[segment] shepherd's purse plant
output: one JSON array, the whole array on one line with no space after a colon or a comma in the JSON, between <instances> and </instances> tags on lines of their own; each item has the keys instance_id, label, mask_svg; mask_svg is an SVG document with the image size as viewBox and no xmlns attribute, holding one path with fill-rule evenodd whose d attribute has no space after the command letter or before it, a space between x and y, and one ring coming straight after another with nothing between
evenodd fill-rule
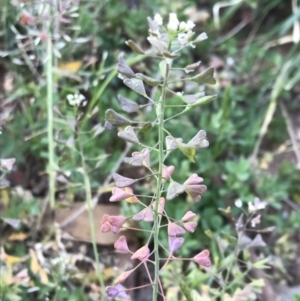
<instances>
[{"instance_id":1,"label":"shepherd's purse plant","mask_svg":"<svg viewBox=\"0 0 300 301\"><path fill-rule=\"evenodd\" d=\"M198 106L202 106L215 99L217 95L205 95L202 88L207 84L215 84L214 69L210 67L199 72L200 61L184 67L178 65L179 58L184 48L193 47L207 38L206 34L195 35L193 31L195 24L191 21L179 22L176 14L170 13L168 25L164 24L161 16L156 14L154 19L148 17L149 33L147 39L152 47L146 51L130 39L126 44L135 52L152 58L153 64L158 61L156 79L142 73L135 73L126 62L122 54L119 56L117 70L120 78L127 87L135 92L143 99L143 103L139 104L118 94L118 100L123 111L129 114L133 119L124 116L109 108L105 114L106 121L105 126L107 130L118 129L118 137L129 143L137 145L140 149L124 159L124 162L135 167L144 167L150 174L138 179L133 179L117 173L112 174L116 185L112 191L111 202L126 201L142 209L137 214L128 217L104 215L100 231L118 233L129 219L144 223L150 223L151 229L147 243L135 252L130 251L125 235L120 236L114 246L117 251L131 254L131 259L137 262L135 267L120 274L114 285L106 288L107 297L111 300L116 298L123 299L129 299L128 290L139 289L139 287L133 288L127 288L120 284L141 265L145 266L153 292L152 301L166 300L160 272L172 261L184 259L175 256L176 252L184 243L184 233L189 232L193 233L197 227L196 214L191 211L183 212L181 220L177 220L170 216L165 208L165 202L172 202L175 207L177 195L185 193L195 202L199 202L207 187L201 183L205 180L197 174L191 174L184 183L177 183L171 176L177 172L175 167L166 163L167 158L177 151L181 151L190 161L195 162L197 151L209 146L205 131L201 128L194 137L175 137L167 125L170 120L191 110ZM205 269L211 267L210 250L200 249L198 254L191 258L183 258L195 262ZM173 91L175 82L194 82L199 85L199 91L194 94ZM154 195L142 195L134 191L137 187L132 187L135 183L149 181L155 184ZM158 139L156 145L147 145L147 141L141 143L139 132L146 129L156 131ZM138 119L140 110L152 108L156 114L154 120L142 121ZM168 236L168 245L164 245L159 238L160 231L166 231ZM179 112L170 117L165 117L165 110L175 106ZM175 105L169 100L178 97L183 101L181 105ZM149 265L154 265L154 276L149 271ZM155 89L150 98L150 88Z\"/></svg>"}]
</instances>

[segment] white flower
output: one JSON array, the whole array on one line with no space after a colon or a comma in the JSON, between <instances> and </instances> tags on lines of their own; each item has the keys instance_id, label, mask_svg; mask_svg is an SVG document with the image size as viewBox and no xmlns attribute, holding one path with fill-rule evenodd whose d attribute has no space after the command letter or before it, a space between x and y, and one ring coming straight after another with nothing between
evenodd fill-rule
<instances>
[{"instance_id":1,"label":"white flower","mask_svg":"<svg viewBox=\"0 0 300 301\"><path fill-rule=\"evenodd\" d=\"M178 28L179 24L179 21L176 14L174 13L170 13L169 16L169 22L167 26L168 30L176 32Z\"/></svg>"},{"instance_id":2,"label":"white flower","mask_svg":"<svg viewBox=\"0 0 300 301\"><path fill-rule=\"evenodd\" d=\"M188 30L186 31L191 30L195 27L195 23L190 20L188 20L188 22L186 24L186 28L184 29Z\"/></svg>"},{"instance_id":3,"label":"white flower","mask_svg":"<svg viewBox=\"0 0 300 301\"><path fill-rule=\"evenodd\" d=\"M172 58L165 58L166 65L167 64L170 66L172 66L173 60Z\"/></svg>"},{"instance_id":4,"label":"white flower","mask_svg":"<svg viewBox=\"0 0 300 301\"><path fill-rule=\"evenodd\" d=\"M79 106L82 101L86 99L85 98L82 94L75 93L74 95L72 94L68 94L66 97L68 101L71 106Z\"/></svg>"},{"instance_id":5,"label":"white flower","mask_svg":"<svg viewBox=\"0 0 300 301\"><path fill-rule=\"evenodd\" d=\"M266 207L267 203L265 202L260 201L260 199L256 197L255 199L254 197L254 204L250 203L248 203L248 209L249 213L258 211L259 210L264 209Z\"/></svg>"},{"instance_id":6,"label":"white flower","mask_svg":"<svg viewBox=\"0 0 300 301\"><path fill-rule=\"evenodd\" d=\"M157 24L157 25L161 26L163 24L163 20L160 14L155 14L154 19L154 20Z\"/></svg>"},{"instance_id":7,"label":"white flower","mask_svg":"<svg viewBox=\"0 0 300 301\"><path fill-rule=\"evenodd\" d=\"M235 202L235 206L239 208L241 208L242 207L242 203L241 199L237 199Z\"/></svg>"},{"instance_id":8,"label":"white flower","mask_svg":"<svg viewBox=\"0 0 300 301\"><path fill-rule=\"evenodd\" d=\"M251 226L254 227L258 224L260 223L261 219L261 215L260 214L258 215L254 218L251 220Z\"/></svg>"},{"instance_id":9,"label":"white flower","mask_svg":"<svg viewBox=\"0 0 300 301\"><path fill-rule=\"evenodd\" d=\"M178 40L181 45L183 45L187 44L188 40L187 42L187 34L185 33L179 33L178 36Z\"/></svg>"},{"instance_id":10,"label":"white flower","mask_svg":"<svg viewBox=\"0 0 300 301\"><path fill-rule=\"evenodd\" d=\"M180 96L184 96L183 95L184 92L176 92L176 95Z\"/></svg>"},{"instance_id":11,"label":"white flower","mask_svg":"<svg viewBox=\"0 0 300 301\"><path fill-rule=\"evenodd\" d=\"M190 20L186 22L180 22L179 29L183 31L187 31L191 30L195 27L195 23Z\"/></svg>"},{"instance_id":12,"label":"white flower","mask_svg":"<svg viewBox=\"0 0 300 301\"><path fill-rule=\"evenodd\" d=\"M183 46L188 44L189 43L189 39L191 38L194 33L190 30L186 33L179 33L178 35L178 39L179 43Z\"/></svg>"},{"instance_id":13,"label":"white flower","mask_svg":"<svg viewBox=\"0 0 300 301\"><path fill-rule=\"evenodd\" d=\"M121 78L119 79L123 80L127 77L124 76L120 73L118 73L118 78Z\"/></svg>"},{"instance_id":14,"label":"white flower","mask_svg":"<svg viewBox=\"0 0 300 301\"><path fill-rule=\"evenodd\" d=\"M186 22L180 22L179 28L180 30L184 30L185 32L187 24Z\"/></svg>"},{"instance_id":15,"label":"white flower","mask_svg":"<svg viewBox=\"0 0 300 301\"><path fill-rule=\"evenodd\" d=\"M199 35L198 36L194 41L194 43L197 43L202 41L208 38L207 34L203 32L204 33L202 33Z\"/></svg>"},{"instance_id":16,"label":"white flower","mask_svg":"<svg viewBox=\"0 0 300 301\"><path fill-rule=\"evenodd\" d=\"M226 61L229 66L233 66L235 62L233 58L232 57L228 57L226 60Z\"/></svg>"}]
</instances>

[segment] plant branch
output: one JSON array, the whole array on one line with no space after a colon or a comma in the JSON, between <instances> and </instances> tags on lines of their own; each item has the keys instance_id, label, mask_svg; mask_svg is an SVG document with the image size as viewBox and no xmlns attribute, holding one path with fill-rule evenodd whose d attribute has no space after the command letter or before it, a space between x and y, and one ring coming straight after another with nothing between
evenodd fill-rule
<instances>
[{"instance_id":1,"label":"plant branch","mask_svg":"<svg viewBox=\"0 0 300 301\"><path fill-rule=\"evenodd\" d=\"M48 164L49 186L49 199L52 210L55 205L55 154L54 152L55 148L55 144L53 130L53 109L54 105L53 92L53 74L52 70L53 66L53 50L51 30L51 25L50 20L47 25L47 59L45 68L46 68L47 93L47 126L48 148Z\"/></svg>"},{"instance_id":2,"label":"plant branch","mask_svg":"<svg viewBox=\"0 0 300 301\"><path fill-rule=\"evenodd\" d=\"M101 293L103 299L101 300L105 301L107 300L106 297L105 286L104 282L103 275L100 269L100 263L99 256L97 248L96 239L96 232L93 211L93 205L91 188L89 176L88 176L86 163L82 146L80 139L79 142L79 146L81 159L83 170L84 184L86 195L86 203L88 208L89 220L90 227L91 233L91 237L94 255L96 263L96 270L99 282L100 282L102 292Z\"/></svg>"},{"instance_id":3,"label":"plant branch","mask_svg":"<svg viewBox=\"0 0 300 301\"><path fill-rule=\"evenodd\" d=\"M162 90L161 98L158 104L158 131L159 153L159 164L158 177L156 191L156 200L154 214L154 232L153 236L154 240L154 246L155 268L155 275L153 293L152 300L157 301L159 284L159 229L160 219L158 211L159 202L161 194L163 182L162 184L163 179L162 174L164 155L164 150L163 146L164 140L164 108L166 96L166 90L169 71L169 66L170 65L166 64L166 68Z\"/></svg>"}]
</instances>

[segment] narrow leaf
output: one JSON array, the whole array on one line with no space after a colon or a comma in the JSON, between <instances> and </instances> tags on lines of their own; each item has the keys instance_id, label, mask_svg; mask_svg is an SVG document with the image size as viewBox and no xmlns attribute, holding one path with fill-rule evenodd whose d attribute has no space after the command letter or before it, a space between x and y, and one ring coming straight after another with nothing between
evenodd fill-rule
<instances>
[{"instance_id":1,"label":"narrow leaf","mask_svg":"<svg viewBox=\"0 0 300 301\"><path fill-rule=\"evenodd\" d=\"M207 95L209 96L205 96L197 100L193 103L188 105L189 108L192 108L193 107L205 105L216 99L217 99L217 95Z\"/></svg>"},{"instance_id":2,"label":"narrow leaf","mask_svg":"<svg viewBox=\"0 0 300 301\"><path fill-rule=\"evenodd\" d=\"M227 242L231 244L231 243L235 243L237 239L236 237L230 235L225 232L222 231L220 235L221 237L227 241Z\"/></svg>"},{"instance_id":3,"label":"narrow leaf","mask_svg":"<svg viewBox=\"0 0 300 301\"><path fill-rule=\"evenodd\" d=\"M172 269L172 271L174 274L174 278L178 280L179 281L179 285L182 293L186 299L188 301L196 301L192 298L191 293L191 288L187 286L186 281L184 281L178 273L175 273Z\"/></svg>"},{"instance_id":4,"label":"narrow leaf","mask_svg":"<svg viewBox=\"0 0 300 301\"><path fill-rule=\"evenodd\" d=\"M148 85L153 86L158 86L160 83L160 81L145 75L141 73L137 73L136 76L137 78L142 80L148 84Z\"/></svg>"},{"instance_id":5,"label":"narrow leaf","mask_svg":"<svg viewBox=\"0 0 300 301\"><path fill-rule=\"evenodd\" d=\"M145 51L137 44L131 40L129 40L125 42L126 45L131 48L131 50L139 54L145 54Z\"/></svg>"}]
</instances>

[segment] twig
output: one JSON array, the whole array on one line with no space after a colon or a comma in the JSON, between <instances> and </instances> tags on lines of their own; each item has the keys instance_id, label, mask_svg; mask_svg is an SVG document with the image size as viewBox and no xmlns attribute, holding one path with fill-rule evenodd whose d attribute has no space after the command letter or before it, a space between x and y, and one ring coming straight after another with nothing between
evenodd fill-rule
<instances>
[{"instance_id":1,"label":"twig","mask_svg":"<svg viewBox=\"0 0 300 301\"><path fill-rule=\"evenodd\" d=\"M220 19L219 14L220 8L236 5L242 2L244 0L230 0L232 1L224 2L220 2L216 3L213 7L213 12L214 24L216 29L220 29Z\"/></svg>"},{"instance_id":2,"label":"twig","mask_svg":"<svg viewBox=\"0 0 300 301\"><path fill-rule=\"evenodd\" d=\"M53 50L51 29L51 21L47 21L47 59L45 68L46 70L47 92L47 126L48 148L48 166L47 170L49 175L49 199L52 210L55 205L55 146L53 130L53 108L54 104L53 89L53 75L52 71L53 63Z\"/></svg>"},{"instance_id":3,"label":"twig","mask_svg":"<svg viewBox=\"0 0 300 301\"><path fill-rule=\"evenodd\" d=\"M228 40L234 36L241 30L249 23L250 23L250 19L249 21L245 21L243 20L232 29L224 36L216 40L213 44L213 46L217 46L223 43Z\"/></svg>"},{"instance_id":4,"label":"twig","mask_svg":"<svg viewBox=\"0 0 300 301\"><path fill-rule=\"evenodd\" d=\"M283 201L293 209L298 212L300 212L300 206L291 200L289 199L283 199Z\"/></svg>"},{"instance_id":5,"label":"twig","mask_svg":"<svg viewBox=\"0 0 300 301\"><path fill-rule=\"evenodd\" d=\"M276 109L277 103L278 98L281 93L286 82L287 77L289 69L293 64L293 60L287 60L289 61L285 62L281 68L280 72L276 79L271 93L269 105L264 118L263 123L260 129L258 138L253 151L250 157L250 160L254 163L256 163L259 150L263 139L271 122Z\"/></svg>"},{"instance_id":6,"label":"twig","mask_svg":"<svg viewBox=\"0 0 300 301\"><path fill-rule=\"evenodd\" d=\"M296 45L300 40L300 23L299 19L297 20L295 20L293 27L293 41ZM299 9L298 4L298 0L292 0L292 11L295 15L297 11Z\"/></svg>"},{"instance_id":7,"label":"twig","mask_svg":"<svg viewBox=\"0 0 300 301\"><path fill-rule=\"evenodd\" d=\"M287 129L291 142L296 158L297 162L297 168L299 168L300 170L300 151L298 147L297 139L295 135L295 130L294 132L293 126L291 120L283 103L284 102L280 102L280 104L279 104L284 118L286 123Z\"/></svg>"},{"instance_id":8,"label":"twig","mask_svg":"<svg viewBox=\"0 0 300 301\"><path fill-rule=\"evenodd\" d=\"M19 49L24 60L27 66L32 73L37 82L41 84L41 79L40 81L41 76L39 74L37 70L33 64L27 53L25 49L25 45L19 41L17 43L18 49Z\"/></svg>"}]
</instances>

